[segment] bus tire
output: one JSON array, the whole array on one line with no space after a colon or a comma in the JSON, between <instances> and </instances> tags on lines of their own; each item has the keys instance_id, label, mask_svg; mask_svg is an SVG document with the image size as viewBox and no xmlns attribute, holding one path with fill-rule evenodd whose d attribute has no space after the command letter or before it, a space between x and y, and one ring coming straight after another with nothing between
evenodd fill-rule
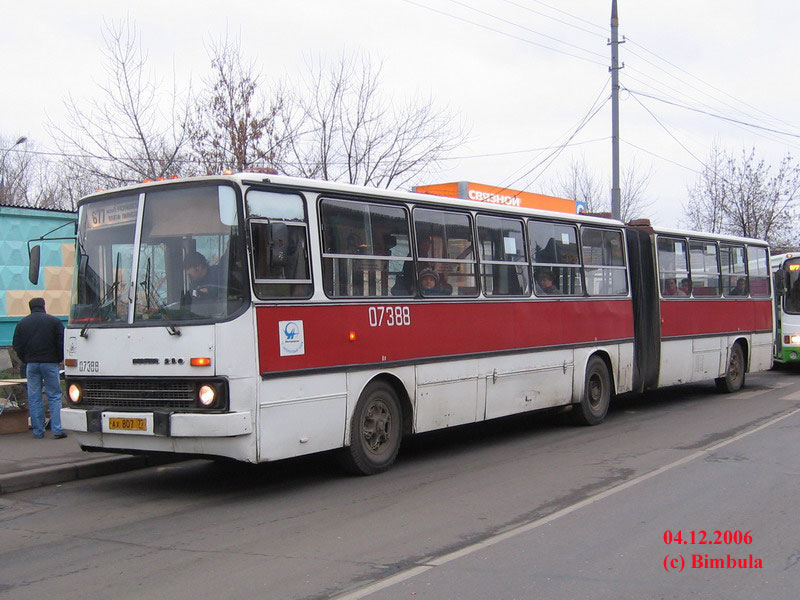
<instances>
[{"instance_id":1,"label":"bus tire","mask_svg":"<svg viewBox=\"0 0 800 600\"><path fill-rule=\"evenodd\" d=\"M719 391L725 393L730 393L735 392L742 388L745 382L745 367L744 356L741 344L735 343L731 349L730 358L725 376L714 380Z\"/></svg>"},{"instance_id":2,"label":"bus tire","mask_svg":"<svg viewBox=\"0 0 800 600\"><path fill-rule=\"evenodd\" d=\"M604 360L598 356L592 356L587 365L583 395L581 401L573 407L573 418L577 424L590 426L600 424L604 419L610 406L611 392L611 380L607 366Z\"/></svg>"},{"instance_id":3,"label":"bus tire","mask_svg":"<svg viewBox=\"0 0 800 600\"><path fill-rule=\"evenodd\" d=\"M402 414L397 394L391 386L383 382L376 382L369 385L364 391L358 401L351 420L351 434L350 445L342 450L340 456L342 465L348 472L358 475L373 475L387 470L393 463L398 453L402 437Z\"/></svg>"}]
</instances>

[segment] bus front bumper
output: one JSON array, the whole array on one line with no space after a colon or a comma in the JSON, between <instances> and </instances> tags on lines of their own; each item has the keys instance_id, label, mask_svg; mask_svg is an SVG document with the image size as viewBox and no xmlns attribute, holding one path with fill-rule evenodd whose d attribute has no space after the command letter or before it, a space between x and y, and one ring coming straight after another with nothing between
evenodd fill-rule
<instances>
[{"instance_id":1,"label":"bus front bumper","mask_svg":"<svg viewBox=\"0 0 800 600\"><path fill-rule=\"evenodd\" d=\"M132 412L62 408L61 413L62 428L78 432L146 436L183 437L231 437L249 434L253 431L253 417L251 412L206 413L154 412Z\"/></svg>"}]
</instances>

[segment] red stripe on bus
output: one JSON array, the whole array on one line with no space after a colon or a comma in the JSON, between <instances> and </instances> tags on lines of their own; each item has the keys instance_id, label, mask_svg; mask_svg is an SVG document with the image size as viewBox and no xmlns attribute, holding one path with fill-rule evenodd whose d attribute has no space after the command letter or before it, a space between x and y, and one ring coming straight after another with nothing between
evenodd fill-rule
<instances>
[{"instance_id":1,"label":"red stripe on bus","mask_svg":"<svg viewBox=\"0 0 800 600\"><path fill-rule=\"evenodd\" d=\"M683 300L662 300L660 304L661 312L662 338L668 337L698 335L744 331L770 330L772 326L772 303L770 299L758 300L705 300L701 301Z\"/></svg>"},{"instance_id":2,"label":"red stripe on bus","mask_svg":"<svg viewBox=\"0 0 800 600\"><path fill-rule=\"evenodd\" d=\"M632 306L629 298L611 301L543 301L444 303L376 304L308 306L263 306L257 308L257 321L260 369L262 373L292 370L377 363L572 344L597 343L634 337ZM279 322L302 321L304 342L303 353L291 354L297 348L295 339L284 347L285 356L281 356L281 337Z\"/></svg>"}]
</instances>

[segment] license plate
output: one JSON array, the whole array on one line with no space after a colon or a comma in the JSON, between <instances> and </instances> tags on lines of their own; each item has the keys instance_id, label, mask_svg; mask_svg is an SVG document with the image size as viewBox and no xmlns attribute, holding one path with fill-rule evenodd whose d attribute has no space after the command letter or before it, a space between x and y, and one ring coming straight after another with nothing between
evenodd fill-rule
<instances>
[{"instance_id":1,"label":"license plate","mask_svg":"<svg viewBox=\"0 0 800 600\"><path fill-rule=\"evenodd\" d=\"M112 430L139 431L147 431L147 420L143 418L109 418L109 429Z\"/></svg>"}]
</instances>

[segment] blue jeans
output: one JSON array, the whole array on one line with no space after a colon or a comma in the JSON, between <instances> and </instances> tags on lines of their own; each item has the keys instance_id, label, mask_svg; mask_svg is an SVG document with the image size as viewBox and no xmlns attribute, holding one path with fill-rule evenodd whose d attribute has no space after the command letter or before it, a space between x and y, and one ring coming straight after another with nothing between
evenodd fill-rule
<instances>
[{"instance_id":1,"label":"blue jeans","mask_svg":"<svg viewBox=\"0 0 800 600\"><path fill-rule=\"evenodd\" d=\"M45 413L42 401L42 386L47 396L51 422L51 430L53 434L61 434L62 430L60 414L62 394L60 384L58 363L28 363L26 372L29 410L34 437L40 437L44 436L45 422Z\"/></svg>"}]
</instances>

